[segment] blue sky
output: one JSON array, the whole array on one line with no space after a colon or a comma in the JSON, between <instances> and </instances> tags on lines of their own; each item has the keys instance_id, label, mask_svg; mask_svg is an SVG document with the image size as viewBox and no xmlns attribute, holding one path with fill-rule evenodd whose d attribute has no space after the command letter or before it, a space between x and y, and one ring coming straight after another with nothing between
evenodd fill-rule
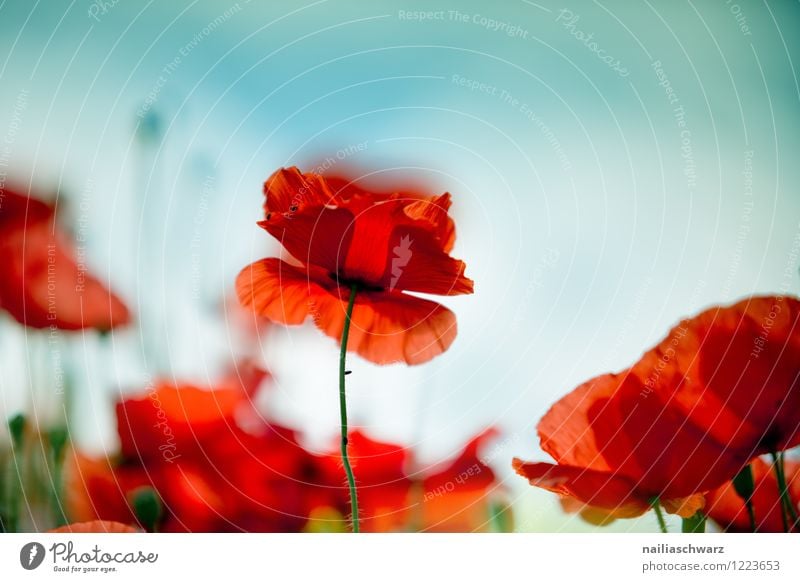
<instances>
[{"instance_id":1,"label":"blue sky","mask_svg":"<svg viewBox=\"0 0 800 582\"><path fill-rule=\"evenodd\" d=\"M378 368L353 358L349 388L352 417L377 435L416 445L432 458L453 453L465 438L488 424L503 427L509 439L503 455L545 459L536 442L535 423L553 401L584 380L603 372L625 368L681 318L714 303L729 302L751 293L798 292L800 88L798 82L800 5L796 2L496 2L289 2L57 3L6 1L0 5L0 135L5 134L3 168L7 181L59 194L65 214L85 223L89 261L141 316L142 327L117 334L108 346L91 337L64 348L77 352L87 430L78 437L95 450L113 446L111 420L104 411L119 391L135 391L149 374L202 380L217 376L238 352L259 349L277 376L267 404L279 419L308 429L310 446L328 444L337 431L335 344L310 328L275 329L255 348L231 328L222 309L237 272L252 259L278 251L258 227L262 181L284 164L310 168L328 157L362 171L406 175L452 193L459 237L454 255L465 260L477 293L444 301L459 317L459 337L450 351L427 366ZM581 529L577 520L562 517L551 495L534 493L505 471L531 528ZM3 403L9 410L29 401L13 365L3 364ZM25 352L23 333L3 321L3 334L17 342L4 356L9 363ZM617 526L652 528L647 518Z\"/></svg>"}]
</instances>

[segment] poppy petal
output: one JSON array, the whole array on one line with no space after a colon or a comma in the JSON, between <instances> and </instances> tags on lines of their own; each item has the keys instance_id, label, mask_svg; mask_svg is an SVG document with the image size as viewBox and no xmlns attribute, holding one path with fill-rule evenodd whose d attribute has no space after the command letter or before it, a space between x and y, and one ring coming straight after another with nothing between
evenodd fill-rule
<instances>
[{"instance_id":1,"label":"poppy petal","mask_svg":"<svg viewBox=\"0 0 800 582\"><path fill-rule=\"evenodd\" d=\"M649 505L635 495L633 485L629 480L608 473L564 465L554 465L547 463L528 463L514 458L513 466L517 474L528 479L530 484L563 495L573 497L591 506L609 510L611 517L620 518L637 517L649 510Z\"/></svg>"},{"instance_id":2,"label":"poppy petal","mask_svg":"<svg viewBox=\"0 0 800 582\"><path fill-rule=\"evenodd\" d=\"M702 494L695 494L684 498L663 499L659 501L666 511L671 514L676 514L683 518L690 518L705 507L705 496Z\"/></svg>"},{"instance_id":3,"label":"poppy petal","mask_svg":"<svg viewBox=\"0 0 800 582\"><path fill-rule=\"evenodd\" d=\"M0 306L5 309L19 322L27 326L37 328L47 328L53 325L60 329L75 330L90 328L106 331L129 322L130 315L124 303L76 261L72 244L55 229L49 219L9 229L0 238L0 262L4 273L0 281Z\"/></svg>"},{"instance_id":4,"label":"poppy petal","mask_svg":"<svg viewBox=\"0 0 800 582\"><path fill-rule=\"evenodd\" d=\"M347 207L352 217L352 223L346 232L350 238L349 244L344 247L343 260L340 270L346 278L353 279L380 286L382 278L386 272L390 254L390 247L400 241L400 236L394 227L395 221L393 217L402 209L402 204L395 201L376 202L359 198L349 202Z\"/></svg>"},{"instance_id":5,"label":"poppy petal","mask_svg":"<svg viewBox=\"0 0 800 582\"><path fill-rule=\"evenodd\" d=\"M447 193L436 196L428 195L413 191L404 190L383 194L369 191L363 188L355 182L339 176L324 176L330 190L338 201L348 201L358 197L372 199L376 202L390 200L402 202L403 216L395 217L398 222L410 226L414 226L430 232L435 235L441 249L448 253L452 250L455 240L455 223L448 213L452 203L451 195Z\"/></svg>"},{"instance_id":6,"label":"poppy petal","mask_svg":"<svg viewBox=\"0 0 800 582\"><path fill-rule=\"evenodd\" d=\"M615 392L620 382L620 376L608 374L593 379L583 384L555 403L540 421L537 428L543 450L549 454L559 463L601 471L612 470L600 451L606 443L598 443L592 425L594 418L590 416L590 411L607 406L610 398Z\"/></svg>"},{"instance_id":7,"label":"poppy petal","mask_svg":"<svg viewBox=\"0 0 800 582\"><path fill-rule=\"evenodd\" d=\"M694 422L703 426L719 440L746 451L750 456L787 449L800 444L800 383L800 302L791 297L767 296L749 298L729 307L712 308L689 320L682 322L659 347L665 352L683 331L676 359L677 373L686 378L675 398Z\"/></svg>"},{"instance_id":8,"label":"poppy petal","mask_svg":"<svg viewBox=\"0 0 800 582\"><path fill-rule=\"evenodd\" d=\"M264 182L264 189L265 201L264 206L265 214L275 213L291 215L304 206L322 206L334 202L334 195L322 177L312 173L304 174L296 167L278 169Z\"/></svg>"},{"instance_id":9,"label":"poppy petal","mask_svg":"<svg viewBox=\"0 0 800 582\"><path fill-rule=\"evenodd\" d=\"M252 308L256 314L285 325L300 325L309 314L309 304L310 286L315 285L309 281L303 271L277 258L267 258L258 261L244 268L237 277L236 290L240 302L243 306Z\"/></svg>"},{"instance_id":10,"label":"poppy petal","mask_svg":"<svg viewBox=\"0 0 800 582\"><path fill-rule=\"evenodd\" d=\"M349 210L342 208L319 206L304 207L304 208L289 216L273 214L258 224L282 244L288 253L298 261L304 264L317 266L331 273L339 272L343 267L347 251L351 246L354 218Z\"/></svg>"},{"instance_id":11,"label":"poppy petal","mask_svg":"<svg viewBox=\"0 0 800 582\"><path fill-rule=\"evenodd\" d=\"M391 238L391 257L386 266L387 270L382 280L385 288L441 295L472 294L474 289L473 281L465 276L466 263L449 256L441 247L439 242L428 232L419 229L397 228Z\"/></svg>"},{"instance_id":12,"label":"poppy petal","mask_svg":"<svg viewBox=\"0 0 800 582\"><path fill-rule=\"evenodd\" d=\"M33 224L51 219L56 209L48 203L38 199L0 186L0 229L23 227L27 224Z\"/></svg>"},{"instance_id":13,"label":"poppy petal","mask_svg":"<svg viewBox=\"0 0 800 582\"><path fill-rule=\"evenodd\" d=\"M420 221L425 224L429 225L429 229L434 233L441 249L446 253L452 251L455 241L455 225L448 212L452 202L450 193L445 193L439 196L417 200L404 207L405 214L414 221Z\"/></svg>"},{"instance_id":14,"label":"poppy petal","mask_svg":"<svg viewBox=\"0 0 800 582\"><path fill-rule=\"evenodd\" d=\"M356 352L364 358L378 364L405 362L410 365L422 364L446 351L455 339L457 332L456 318L452 312L438 303L397 292L376 292L364 291L357 294L352 316L348 346L348 351ZM312 286L312 314L317 327L330 337L340 341L343 329L348 298L346 289Z\"/></svg>"},{"instance_id":15,"label":"poppy petal","mask_svg":"<svg viewBox=\"0 0 800 582\"><path fill-rule=\"evenodd\" d=\"M382 364L404 361L409 364L423 363L447 350L457 336L457 326L454 314L440 304L397 292L363 292L358 293L353 312L348 349L375 363ZM318 327L330 337L341 341L349 290L340 287L330 278L312 280L300 269L274 258L268 258L257 262L244 269L237 279L237 293L243 305L252 307L259 314L282 324L301 324L310 314Z\"/></svg>"},{"instance_id":16,"label":"poppy petal","mask_svg":"<svg viewBox=\"0 0 800 582\"><path fill-rule=\"evenodd\" d=\"M649 393L645 389L645 383L634 373L621 375L622 380L609 404L596 403L594 430L596 439L604 444L601 452L613 470L632 478L639 489L653 496L664 498L684 497L716 487L735 475L748 460L747 456L712 437L705 429L694 424L675 403L668 386Z\"/></svg>"},{"instance_id":17,"label":"poppy petal","mask_svg":"<svg viewBox=\"0 0 800 582\"><path fill-rule=\"evenodd\" d=\"M601 527L609 525L617 520L612 514L614 510L606 510L588 505L574 498L570 497L561 496L559 500L562 508L567 513L578 513L583 520L592 525Z\"/></svg>"}]
</instances>

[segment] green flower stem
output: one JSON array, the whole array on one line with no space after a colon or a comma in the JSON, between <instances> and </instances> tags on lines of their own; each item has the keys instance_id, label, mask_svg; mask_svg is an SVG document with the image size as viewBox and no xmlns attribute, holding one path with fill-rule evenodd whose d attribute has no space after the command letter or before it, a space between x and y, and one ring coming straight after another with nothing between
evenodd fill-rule
<instances>
[{"instance_id":1,"label":"green flower stem","mask_svg":"<svg viewBox=\"0 0 800 582\"><path fill-rule=\"evenodd\" d=\"M750 524L750 532L756 532L757 528L757 524L752 497L755 490L755 486L752 465L748 464L735 476L732 482L734 489L739 497L744 500L747 511Z\"/></svg>"},{"instance_id":2,"label":"green flower stem","mask_svg":"<svg viewBox=\"0 0 800 582\"><path fill-rule=\"evenodd\" d=\"M786 479L785 466L784 461L785 457L785 453L781 453L780 458L780 465L783 482L783 491L784 499L791 521L791 528L797 527L800 519L796 507L792 501L789 490L789 485Z\"/></svg>"},{"instance_id":3,"label":"green flower stem","mask_svg":"<svg viewBox=\"0 0 800 582\"><path fill-rule=\"evenodd\" d=\"M163 503L154 489L146 486L138 489L133 492L132 507L137 520L146 532L157 532L164 513Z\"/></svg>"},{"instance_id":4,"label":"green flower stem","mask_svg":"<svg viewBox=\"0 0 800 582\"><path fill-rule=\"evenodd\" d=\"M348 426L346 402L346 357L351 321L358 286L354 284L351 287L341 340L340 364L339 369L339 395L341 426L341 454L345 471L347 476L352 515L351 519L353 532L357 534L360 530L357 491L354 476L348 455Z\"/></svg>"},{"instance_id":5,"label":"green flower stem","mask_svg":"<svg viewBox=\"0 0 800 582\"><path fill-rule=\"evenodd\" d=\"M702 510L697 512L691 517L682 519L682 533L705 533L706 523L706 517Z\"/></svg>"},{"instance_id":6,"label":"green flower stem","mask_svg":"<svg viewBox=\"0 0 800 582\"><path fill-rule=\"evenodd\" d=\"M771 457L773 462L773 468L776 476L782 507L781 513L784 531L789 532L797 525L798 519L797 512L792 503L787 486L785 475L783 454L779 453L771 453Z\"/></svg>"},{"instance_id":7,"label":"green flower stem","mask_svg":"<svg viewBox=\"0 0 800 582\"><path fill-rule=\"evenodd\" d=\"M657 497L650 501L656 515L661 533L668 533L666 523L661 507L660 503Z\"/></svg>"},{"instance_id":8,"label":"green flower stem","mask_svg":"<svg viewBox=\"0 0 800 582\"><path fill-rule=\"evenodd\" d=\"M24 437L26 420L23 415L18 414L9 421L9 429L12 439L11 455L9 461L9 474L7 508L7 518L6 531L13 533L18 532L19 522L19 511L20 499L23 492L22 485L23 471L22 466L24 451Z\"/></svg>"},{"instance_id":9,"label":"green flower stem","mask_svg":"<svg viewBox=\"0 0 800 582\"><path fill-rule=\"evenodd\" d=\"M753 503L751 499L747 499L745 502L750 524L750 531L754 534L757 530L757 523Z\"/></svg>"},{"instance_id":10,"label":"green flower stem","mask_svg":"<svg viewBox=\"0 0 800 582\"><path fill-rule=\"evenodd\" d=\"M48 433L48 439L50 448L52 468L52 477L53 487L51 491L51 502L55 525L59 527L67 524L67 519L65 513L62 496L63 492L63 470L65 450L68 437L67 429L54 429Z\"/></svg>"}]
</instances>

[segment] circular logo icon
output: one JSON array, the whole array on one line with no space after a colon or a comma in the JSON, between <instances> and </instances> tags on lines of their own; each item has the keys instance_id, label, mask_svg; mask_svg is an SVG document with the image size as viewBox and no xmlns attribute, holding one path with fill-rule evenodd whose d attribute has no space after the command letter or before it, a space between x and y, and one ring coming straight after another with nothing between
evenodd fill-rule
<instances>
[{"instance_id":1,"label":"circular logo icon","mask_svg":"<svg viewBox=\"0 0 800 582\"><path fill-rule=\"evenodd\" d=\"M42 564L46 554L44 546L37 542L30 542L23 546L20 552L20 562L23 568L27 570L34 570Z\"/></svg>"}]
</instances>

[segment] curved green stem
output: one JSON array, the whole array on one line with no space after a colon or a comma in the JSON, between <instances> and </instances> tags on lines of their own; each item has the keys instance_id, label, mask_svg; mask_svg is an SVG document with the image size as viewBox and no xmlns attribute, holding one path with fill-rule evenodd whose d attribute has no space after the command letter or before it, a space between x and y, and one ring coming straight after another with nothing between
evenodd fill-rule
<instances>
[{"instance_id":1,"label":"curved green stem","mask_svg":"<svg viewBox=\"0 0 800 582\"><path fill-rule=\"evenodd\" d=\"M347 476L352 515L352 528L354 533L360 532L357 492L354 476L348 455L348 422L347 417L345 379L346 373L346 357L351 321L357 291L357 287L354 283L351 287L341 340L340 364L339 369L339 395L341 426L341 454L345 471Z\"/></svg>"},{"instance_id":2,"label":"curved green stem","mask_svg":"<svg viewBox=\"0 0 800 582\"><path fill-rule=\"evenodd\" d=\"M660 503L657 497L652 500L651 504L655 512L658 522L661 533L668 533L666 522L662 511Z\"/></svg>"}]
</instances>

